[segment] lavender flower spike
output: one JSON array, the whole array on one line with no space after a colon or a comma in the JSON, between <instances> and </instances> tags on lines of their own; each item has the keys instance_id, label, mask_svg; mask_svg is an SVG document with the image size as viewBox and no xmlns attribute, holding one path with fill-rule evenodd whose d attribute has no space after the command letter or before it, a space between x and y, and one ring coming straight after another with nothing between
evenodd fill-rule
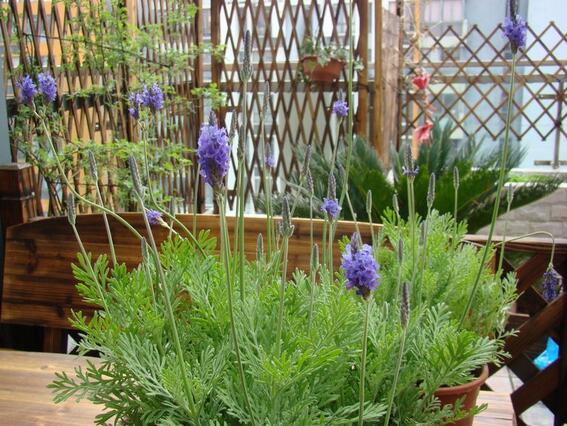
<instances>
[{"instance_id":1,"label":"lavender flower spike","mask_svg":"<svg viewBox=\"0 0 567 426\"><path fill-rule=\"evenodd\" d=\"M375 290L378 286L380 277L378 273L379 266L374 257L372 247L366 244L360 245L359 236L356 232L351 239L351 243L347 245L342 256L342 267L344 270L347 281L345 285L347 289L356 289L356 294L361 296L366 299L370 296L371 291Z\"/></svg>"},{"instance_id":2,"label":"lavender flower spike","mask_svg":"<svg viewBox=\"0 0 567 426\"><path fill-rule=\"evenodd\" d=\"M142 106L144 101L141 93L139 92L134 92L129 95L129 113L135 120L139 119L141 106Z\"/></svg>"},{"instance_id":3,"label":"lavender flower spike","mask_svg":"<svg viewBox=\"0 0 567 426\"><path fill-rule=\"evenodd\" d=\"M53 102L56 98L57 94L57 87L55 79L50 75L46 73L41 73L38 75L39 89L45 103L49 103Z\"/></svg>"},{"instance_id":4,"label":"lavender flower spike","mask_svg":"<svg viewBox=\"0 0 567 426\"><path fill-rule=\"evenodd\" d=\"M162 90L156 82L149 88L145 85L142 92L142 105L149 108L153 113L163 108L164 102L164 95Z\"/></svg>"},{"instance_id":5,"label":"lavender flower spike","mask_svg":"<svg viewBox=\"0 0 567 426\"><path fill-rule=\"evenodd\" d=\"M273 169L276 165L276 161L272 154L267 154L265 158L265 163L266 167Z\"/></svg>"},{"instance_id":6,"label":"lavender flower spike","mask_svg":"<svg viewBox=\"0 0 567 426\"><path fill-rule=\"evenodd\" d=\"M218 190L222 185L223 179L229 171L230 151L226 129L217 125L203 124L200 131L197 153L200 166L200 174L213 189Z\"/></svg>"},{"instance_id":7,"label":"lavender flower spike","mask_svg":"<svg viewBox=\"0 0 567 426\"><path fill-rule=\"evenodd\" d=\"M329 220L333 220L337 218L341 208L336 197L336 181L334 175L330 172L328 180L328 196L322 200L323 202L320 208L322 212L326 213Z\"/></svg>"},{"instance_id":8,"label":"lavender flower spike","mask_svg":"<svg viewBox=\"0 0 567 426\"><path fill-rule=\"evenodd\" d=\"M340 99L336 101L335 101L332 108L333 113L334 113L338 116L343 118L348 116L348 112L349 108L347 103L344 99Z\"/></svg>"},{"instance_id":9,"label":"lavender flower spike","mask_svg":"<svg viewBox=\"0 0 567 426\"><path fill-rule=\"evenodd\" d=\"M405 146L404 155L404 166L402 167L402 171L405 176L411 179L415 178L419 172L419 167L415 166L414 164L412 151L410 142Z\"/></svg>"},{"instance_id":10,"label":"lavender flower spike","mask_svg":"<svg viewBox=\"0 0 567 426\"><path fill-rule=\"evenodd\" d=\"M16 85L20 92L19 97L20 101L25 104L31 104L37 94L37 88L35 84L29 75L25 75L19 79Z\"/></svg>"},{"instance_id":11,"label":"lavender flower spike","mask_svg":"<svg viewBox=\"0 0 567 426\"><path fill-rule=\"evenodd\" d=\"M554 300L560 293L563 279L561 275L555 270L551 264L543 275L543 285L542 283L543 291L543 296L546 301L550 302Z\"/></svg>"},{"instance_id":12,"label":"lavender flower spike","mask_svg":"<svg viewBox=\"0 0 567 426\"><path fill-rule=\"evenodd\" d=\"M525 49L527 40L527 25L525 20L521 16L517 15L512 17L506 16L504 22L503 26L503 30L505 35L508 39L510 43L513 54L520 50Z\"/></svg>"},{"instance_id":13,"label":"lavender flower spike","mask_svg":"<svg viewBox=\"0 0 567 426\"><path fill-rule=\"evenodd\" d=\"M150 225L160 225L162 222L162 215L159 211L148 209L145 213L146 216Z\"/></svg>"},{"instance_id":14,"label":"lavender flower spike","mask_svg":"<svg viewBox=\"0 0 567 426\"><path fill-rule=\"evenodd\" d=\"M341 210L341 208L338 203L337 199L332 198L334 199L324 197L322 205L321 203L321 205L320 210L325 213L326 213L329 219L329 220L333 220L337 218Z\"/></svg>"}]
</instances>

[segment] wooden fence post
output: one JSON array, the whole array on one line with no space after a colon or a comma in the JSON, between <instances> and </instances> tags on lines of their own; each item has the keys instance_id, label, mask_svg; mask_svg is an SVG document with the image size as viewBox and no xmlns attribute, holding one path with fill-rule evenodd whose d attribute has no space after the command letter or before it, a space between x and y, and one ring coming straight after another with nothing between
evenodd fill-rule
<instances>
[{"instance_id":1,"label":"wooden fence post","mask_svg":"<svg viewBox=\"0 0 567 426\"><path fill-rule=\"evenodd\" d=\"M360 25L360 31L358 45L357 49L363 65L363 69L359 72L358 79L358 106L356 116L356 133L365 138L368 138L369 131L368 126L368 66L368 35L369 31L368 22L368 0L357 0Z\"/></svg>"},{"instance_id":2,"label":"wooden fence post","mask_svg":"<svg viewBox=\"0 0 567 426\"><path fill-rule=\"evenodd\" d=\"M36 199L33 168L30 164L11 163L10 164L0 165L0 221L4 230L9 226L27 222L30 219L38 215L39 212Z\"/></svg>"},{"instance_id":3,"label":"wooden fence post","mask_svg":"<svg viewBox=\"0 0 567 426\"><path fill-rule=\"evenodd\" d=\"M373 132L372 130L374 148L380 160L387 164L387 151L384 146L384 139L382 123L383 119L382 115L383 99L383 63L382 59L383 51L383 10L381 1L375 0L374 3L375 10L374 49L374 91L373 118L372 122Z\"/></svg>"}]
</instances>

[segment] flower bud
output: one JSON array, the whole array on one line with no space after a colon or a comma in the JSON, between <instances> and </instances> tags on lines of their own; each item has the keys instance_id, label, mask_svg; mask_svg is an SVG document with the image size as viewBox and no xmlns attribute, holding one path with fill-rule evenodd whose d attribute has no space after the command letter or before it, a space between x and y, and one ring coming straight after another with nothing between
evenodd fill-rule
<instances>
[{"instance_id":1,"label":"flower bud","mask_svg":"<svg viewBox=\"0 0 567 426\"><path fill-rule=\"evenodd\" d=\"M314 194L314 186L313 179L311 174L310 169L307 170L306 179L306 185L309 192L312 197Z\"/></svg>"},{"instance_id":2,"label":"flower bud","mask_svg":"<svg viewBox=\"0 0 567 426\"><path fill-rule=\"evenodd\" d=\"M458 189L460 184L460 180L459 169L456 167L454 167L453 172L453 184L455 189Z\"/></svg>"},{"instance_id":3,"label":"flower bud","mask_svg":"<svg viewBox=\"0 0 567 426\"><path fill-rule=\"evenodd\" d=\"M256 251L256 259L258 262L262 262L264 258L264 250L263 237L262 233L259 233L257 238Z\"/></svg>"},{"instance_id":4,"label":"flower bud","mask_svg":"<svg viewBox=\"0 0 567 426\"><path fill-rule=\"evenodd\" d=\"M217 124L217 117L214 111L212 110L210 110L209 115L209 125L212 126L216 126Z\"/></svg>"},{"instance_id":5,"label":"flower bud","mask_svg":"<svg viewBox=\"0 0 567 426\"><path fill-rule=\"evenodd\" d=\"M405 329L408 324L410 308L409 299L409 284L406 282L404 282L402 288L402 295L400 307L400 318L401 324Z\"/></svg>"},{"instance_id":6,"label":"flower bud","mask_svg":"<svg viewBox=\"0 0 567 426\"><path fill-rule=\"evenodd\" d=\"M334 200L336 199L336 180L333 173L330 173L328 177L328 198Z\"/></svg>"},{"instance_id":7,"label":"flower bud","mask_svg":"<svg viewBox=\"0 0 567 426\"><path fill-rule=\"evenodd\" d=\"M315 243L312 248L311 254L310 263L311 272L314 273L318 270L319 266L319 246Z\"/></svg>"},{"instance_id":8,"label":"flower bud","mask_svg":"<svg viewBox=\"0 0 567 426\"><path fill-rule=\"evenodd\" d=\"M290 237L293 233L294 227L291 223L289 202L287 195L284 195L282 201L282 221L280 225L280 232L282 236L286 237Z\"/></svg>"},{"instance_id":9,"label":"flower bud","mask_svg":"<svg viewBox=\"0 0 567 426\"><path fill-rule=\"evenodd\" d=\"M399 216L400 214L399 204L397 195L395 192L392 199L392 202L393 208L397 215Z\"/></svg>"},{"instance_id":10,"label":"flower bud","mask_svg":"<svg viewBox=\"0 0 567 426\"><path fill-rule=\"evenodd\" d=\"M238 131L239 126L238 119L238 114L235 112L233 112L229 134L229 140L231 144L233 140L236 136Z\"/></svg>"},{"instance_id":11,"label":"flower bud","mask_svg":"<svg viewBox=\"0 0 567 426\"><path fill-rule=\"evenodd\" d=\"M407 143L405 148L404 151L404 164L407 170L413 170L413 164L414 166L413 159L412 148L411 143Z\"/></svg>"},{"instance_id":12,"label":"flower bud","mask_svg":"<svg viewBox=\"0 0 567 426\"><path fill-rule=\"evenodd\" d=\"M92 177L95 181L98 181L98 173L96 161L94 154L91 150L88 150L87 155L88 153L89 171Z\"/></svg>"},{"instance_id":13,"label":"flower bud","mask_svg":"<svg viewBox=\"0 0 567 426\"><path fill-rule=\"evenodd\" d=\"M372 191L370 190L367 191L366 200L366 210L369 216L371 215L372 207Z\"/></svg>"},{"instance_id":14,"label":"flower bud","mask_svg":"<svg viewBox=\"0 0 567 426\"><path fill-rule=\"evenodd\" d=\"M76 222L76 211L74 194L70 191L67 198L67 216L69 223L73 226L75 226Z\"/></svg>"},{"instance_id":15,"label":"flower bud","mask_svg":"<svg viewBox=\"0 0 567 426\"><path fill-rule=\"evenodd\" d=\"M398 253L397 251L398 257L398 261L400 264L401 265L403 261L404 253L404 242L402 238L401 237L398 241Z\"/></svg>"},{"instance_id":16,"label":"flower bud","mask_svg":"<svg viewBox=\"0 0 567 426\"><path fill-rule=\"evenodd\" d=\"M139 173L138 166L135 157L132 155L128 155L128 163L132 179L133 187L134 191L136 192L139 197L143 197L143 193L144 193L142 184L141 179Z\"/></svg>"},{"instance_id":17,"label":"flower bud","mask_svg":"<svg viewBox=\"0 0 567 426\"><path fill-rule=\"evenodd\" d=\"M242 67L240 74L241 81L245 82L249 80L252 74L251 55L251 35L249 29L245 33L243 41Z\"/></svg>"},{"instance_id":18,"label":"flower bud","mask_svg":"<svg viewBox=\"0 0 567 426\"><path fill-rule=\"evenodd\" d=\"M309 168L312 155L312 143L309 143L306 148L304 161L302 171L302 176L306 175Z\"/></svg>"},{"instance_id":19,"label":"flower bud","mask_svg":"<svg viewBox=\"0 0 567 426\"><path fill-rule=\"evenodd\" d=\"M362 246L362 243L360 235L358 232L354 232L351 237L351 243L350 241L351 251L353 254L359 251Z\"/></svg>"},{"instance_id":20,"label":"flower bud","mask_svg":"<svg viewBox=\"0 0 567 426\"><path fill-rule=\"evenodd\" d=\"M263 100L262 113L264 117L267 117L269 113L270 107L271 94L270 89L270 82L266 81L264 85L264 95Z\"/></svg>"},{"instance_id":21,"label":"flower bud","mask_svg":"<svg viewBox=\"0 0 567 426\"><path fill-rule=\"evenodd\" d=\"M433 205L435 198L436 182L436 178L434 173L431 173L430 177L428 190L427 197L427 203L428 209L431 209Z\"/></svg>"}]
</instances>

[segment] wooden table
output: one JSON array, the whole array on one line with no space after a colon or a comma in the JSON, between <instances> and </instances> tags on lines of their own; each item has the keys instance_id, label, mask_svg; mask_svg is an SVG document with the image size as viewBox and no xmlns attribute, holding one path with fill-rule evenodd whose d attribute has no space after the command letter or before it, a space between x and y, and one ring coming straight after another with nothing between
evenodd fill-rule
<instances>
[{"instance_id":1,"label":"wooden table","mask_svg":"<svg viewBox=\"0 0 567 426\"><path fill-rule=\"evenodd\" d=\"M9 351L0 351L0 425L18 426L45 425L61 426L68 425L78 426L83 425L92 425L95 417L102 410L88 401L83 400L79 403L72 399L64 403L58 404L53 403L51 391L46 387L54 378L54 373L62 371L72 373L74 368L79 365L85 365L85 359L70 355ZM475 426L513 425L513 410L509 395L500 393L480 391L479 404L488 403L488 410L475 417Z\"/></svg>"}]
</instances>

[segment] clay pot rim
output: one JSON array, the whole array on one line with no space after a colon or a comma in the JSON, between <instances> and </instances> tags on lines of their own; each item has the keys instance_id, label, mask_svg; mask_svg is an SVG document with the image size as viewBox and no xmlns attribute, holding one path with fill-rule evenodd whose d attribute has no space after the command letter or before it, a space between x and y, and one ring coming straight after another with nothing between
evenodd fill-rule
<instances>
[{"instance_id":1,"label":"clay pot rim","mask_svg":"<svg viewBox=\"0 0 567 426\"><path fill-rule=\"evenodd\" d=\"M480 376L473 380L467 383L461 385L445 387L442 387L435 391L435 396L446 395L450 395L462 393L465 393L476 387L480 387L487 380L489 373L488 365L484 365L481 372Z\"/></svg>"}]
</instances>

